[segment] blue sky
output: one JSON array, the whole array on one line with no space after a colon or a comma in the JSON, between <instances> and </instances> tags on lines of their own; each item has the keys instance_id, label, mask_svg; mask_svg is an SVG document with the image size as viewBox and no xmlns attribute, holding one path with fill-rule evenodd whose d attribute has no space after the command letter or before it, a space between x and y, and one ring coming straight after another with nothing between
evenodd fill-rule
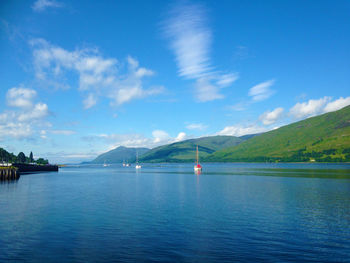
<instances>
[{"instance_id":1,"label":"blue sky","mask_svg":"<svg viewBox=\"0 0 350 263\"><path fill-rule=\"evenodd\" d=\"M35 158L46 157L52 162L77 162L93 159L96 155L121 145L150 147L191 138L212 135L232 135L237 136L266 131L306 118L339 109L350 104L350 1L118 1L81 1L40 0L36 1L2 1L0 5L0 74L2 82L0 88L0 145L13 153L33 151Z\"/></svg>"}]
</instances>

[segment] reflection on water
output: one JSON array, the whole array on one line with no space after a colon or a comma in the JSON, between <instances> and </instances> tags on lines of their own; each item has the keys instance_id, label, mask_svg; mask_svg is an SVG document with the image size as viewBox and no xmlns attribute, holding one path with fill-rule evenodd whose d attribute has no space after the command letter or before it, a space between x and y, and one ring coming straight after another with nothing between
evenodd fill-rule
<instances>
[{"instance_id":1,"label":"reflection on water","mask_svg":"<svg viewBox=\"0 0 350 263\"><path fill-rule=\"evenodd\" d=\"M347 261L350 249L350 203L350 165L304 164L204 164L203 173L195 176L192 164L155 164L145 165L138 171L133 167L110 166L105 168L98 166L67 167L54 174L50 173L23 175L20 181L0 185L0 261L57 262L116 261L203 262L224 261L228 262L285 261L318 262Z\"/></svg>"}]
</instances>

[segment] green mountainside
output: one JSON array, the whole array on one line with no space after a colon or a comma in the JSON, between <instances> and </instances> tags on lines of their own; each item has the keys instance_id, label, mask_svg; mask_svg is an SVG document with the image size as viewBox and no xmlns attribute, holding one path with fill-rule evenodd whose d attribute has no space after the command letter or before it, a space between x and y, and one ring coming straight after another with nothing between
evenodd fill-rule
<instances>
[{"instance_id":1,"label":"green mountainside","mask_svg":"<svg viewBox=\"0 0 350 263\"><path fill-rule=\"evenodd\" d=\"M150 150L151 149L145 148L132 148L120 146L112 150L102 154L89 163L95 164L110 163L122 163L123 161L134 162L135 162L136 158L136 152L140 156L144 154Z\"/></svg>"},{"instance_id":2,"label":"green mountainside","mask_svg":"<svg viewBox=\"0 0 350 263\"><path fill-rule=\"evenodd\" d=\"M300 162L314 161L321 162L350 162L350 105L340 110L328 113L291 124L269 132L264 133L247 140L239 145L220 150L205 158L205 161L222 162L263 162L267 161Z\"/></svg>"},{"instance_id":3,"label":"green mountainside","mask_svg":"<svg viewBox=\"0 0 350 263\"><path fill-rule=\"evenodd\" d=\"M237 145L245 140L238 137L230 136L211 136L209 137L204 137L196 139L191 139L179 142L157 147L151 150L145 154L140 157L140 162L151 162L155 163L162 162L191 162L195 161L196 157L196 147L198 144L199 154L199 158L202 159L208 156L218 150L226 148L232 146Z\"/></svg>"}]
</instances>

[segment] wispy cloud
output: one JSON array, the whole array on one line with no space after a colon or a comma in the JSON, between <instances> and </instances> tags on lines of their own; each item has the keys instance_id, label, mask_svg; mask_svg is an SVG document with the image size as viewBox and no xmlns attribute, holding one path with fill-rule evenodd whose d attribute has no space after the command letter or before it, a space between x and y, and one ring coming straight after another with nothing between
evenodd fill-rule
<instances>
[{"instance_id":1,"label":"wispy cloud","mask_svg":"<svg viewBox=\"0 0 350 263\"><path fill-rule=\"evenodd\" d=\"M237 111L242 111L246 110L251 103L248 101L242 101L240 102L230 106L225 107L230 110Z\"/></svg>"},{"instance_id":2,"label":"wispy cloud","mask_svg":"<svg viewBox=\"0 0 350 263\"><path fill-rule=\"evenodd\" d=\"M172 10L171 17L166 24L166 33L171 41L171 47L175 53L177 65L179 69L179 75L192 79L197 79L207 75L212 69L209 56L212 34L206 24L206 13L204 7L197 5L180 5L182 6L177 6Z\"/></svg>"},{"instance_id":3,"label":"wispy cloud","mask_svg":"<svg viewBox=\"0 0 350 263\"><path fill-rule=\"evenodd\" d=\"M51 130L50 132L53 134L60 135L64 135L66 136L75 134L76 132L72 130Z\"/></svg>"},{"instance_id":4,"label":"wispy cloud","mask_svg":"<svg viewBox=\"0 0 350 263\"><path fill-rule=\"evenodd\" d=\"M211 64L210 53L210 49L212 41L212 34L210 29L207 24L207 16L205 8L200 5L181 4L174 7L171 12L170 17L165 23L164 30L166 35L171 42L170 46L174 53L179 72L179 76L189 79L195 80L195 97L199 102L203 102L225 98L220 92L220 88L228 87L238 79L238 74L234 73L223 74L215 70Z\"/></svg>"},{"instance_id":5,"label":"wispy cloud","mask_svg":"<svg viewBox=\"0 0 350 263\"><path fill-rule=\"evenodd\" d=\"M128 102L134 99L138 99L157 94L162 93L164 89L162 86L153 87L146 89L143 86L143 78L151 76L155 74L152 70L139 66L139 62L135 58L128 56L125 63L120 63L116 58L104 58L97 49L77 49L74 51L69 51L57 46L52 45L43 39L35 39L30 42L33 48L33 60L37 80L51 86L58 88L68 88L66 79L71 71L79 76L79 89L85 96L83 103L85 109L93 107L98 101L98 97L106 97L110 99L112 105L120 105Z\"/></svg>"},{"instance_id":6,"label":"wispy cloud","mask_svg":"<svg viewBox=\"0 0 350 263\"><path fill-rule=\"evenodd\" d=\"M60 2L52 0L38 0L33 3L32 8L35 12L40 12L44 11L48 8L58 8L63 7L63 4Z\"/></svg>"},{"instance_id":7,"label":"wispy cloud","mask_svg":"<svg viewBox=\"0 0 350 263\"><path fill-rule=\"evenodd\" d=\"M278 107L280 108L277 108L272 111L267 111L260 115L259 120L261 120L264 125L270 125L280 120L283 115L284 110L282 107Z\"/></svg>"},{"instance_id":8,"label":"wispy cloud","mask_svg":"<svg viewBox=\"0 0 350 263\"><path fill-rule=\"evenodd\" d=\"M264 82L263 82L256 85L252 87L249 91L248 95L252 98L253 102L261 101L264 100L268 99L272 94L273 96L274 91L269 88L275 83L275 80L269 80Z\"/></svg>"},{"instance_id":9,"label":"wispy cloud","mask_svg":"<svg viewBox=\"0 0 350 263\"><path fill-rule=\"evenodd\" d=\"M207 127L207 126L201 123L193 123L189 124L185 127L189 130L197 130L201 131L206 129Z\"/></svg>"},{"instance_id":10,"label":"wispy cloud","mask_svg":"<svg viewBox=\"0 0 350 263\"><path fill-rule=\"evenodd\" d=\"M240 102L233 105L227 107L227 109L235 111L243 111L245 110L251 105L258 102L263 101L271 97L271 96L276 92L270 88L274 85L275 81L276 80L272 79L258 84L249 89L248 94L249 98L251 99L247 98L245 100L241 100Z\"/></svg>"}]
</instances>

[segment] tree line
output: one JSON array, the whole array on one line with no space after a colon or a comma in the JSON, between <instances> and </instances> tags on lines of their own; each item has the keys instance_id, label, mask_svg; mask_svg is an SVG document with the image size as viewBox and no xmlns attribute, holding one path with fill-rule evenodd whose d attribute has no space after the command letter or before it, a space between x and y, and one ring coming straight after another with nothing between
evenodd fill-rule
<instances>
[{"instance_id":1,"label":"tree line","mask_svg":"<svg viewBox=\"0 0 350 263\"><path fill-rule=\"evenodd\" d=\"M34 159L33 154L31 151L28 157L22 152L20 152L17 156L12 153L7 152L5 149L1 148L0 149L0 160L1 162L12 163L32 163L36 164L45 165L49 163L47 159L42 158Z\"/></svg>"}]
</instances>

